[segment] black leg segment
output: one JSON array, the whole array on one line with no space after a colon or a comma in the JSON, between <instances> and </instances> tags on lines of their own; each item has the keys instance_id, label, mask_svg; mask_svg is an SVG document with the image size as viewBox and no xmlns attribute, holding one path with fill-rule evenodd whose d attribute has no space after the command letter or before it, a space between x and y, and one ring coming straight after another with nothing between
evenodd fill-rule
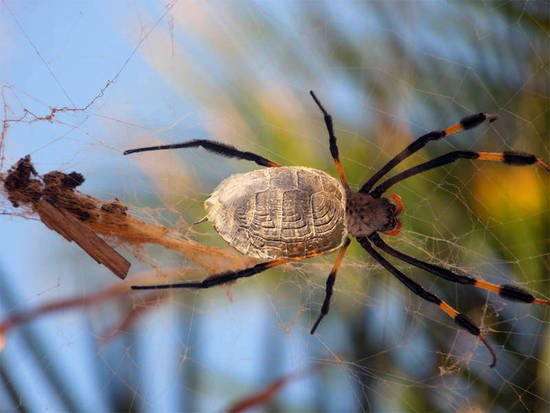
<instances>
[{"instance_id":1,"label":"black leg segment","mask_svg":"<svg viewBox=\"0 0 550 413\"><path fill-rule=\"evenodd\" d=\"M439 266L422 261L396 250L383 241L377 233L373 233L368 237L373 244L388 254L393 256L407 263L422 269L446 280L457 283L474 285L476 283L476 279L466 275L460 274L456 274L449 270Z\"/></svg>"},{"instance_id":2,"label":"black leg segment","mask_svg":"<svg viewBox=\"0 0 550 413\"><path fill-rule=\"evenodd\" d=\"M152 285L135 285L131 286L132 289L137 290L162 289L180 288L203 289L212 287L236 280L240 278L249 277L262 272L272 267L286 263L289 260L282 259L261 263L239 271L230 271L210 276L201 281L193 282L184 282L168 284Z\"/></svg>"},{"instance_id":3,"label":"black leg segment","mask_svg":"<svg viewBox=\"0 0 550 413\"><path fill-rule=\"evenodd\" d=\"M167 150L195 147L202 147L206 150L217 154L223 156L231 158L236 158L255 162L259 165L269 167L280 167L280 165L252 152L246 152L238 150L233 146L213 141L200 139L202 140L192 140L187 142L174 144L155 146L145 147L127 150L124 153L124 155L135 153L148 151Z\"/></svg>"},{"instance_id":4,"label":"black leg segment","mask_svg":"<svg viewBox=\"0 0 550 413\"><path fill-rule=\"evenodd\" d=\"M328 131L329 139L329 147L331 155L334 161L338 171L342 184L349 190L349 185L347 181L346 177L344 173L343 167L340 161L338 147L336 141L336 137L334 133L333 124L331 115L327 112L316 96L313 91L310 91L310 94L319 108L322 112L324 116L324 120Z\"/></svg>"},{"instance_id":5,"label":"black leg segment","mask_svg":"<svg viewBox=\"0 0 550 413\"><path fill-rule=\"evenodd\" d=\"M311 329L310 334L314 334L319 324L326 314L328 314L330 307L330 302L333 292L333 288L338 270L345 253L345 252L351 241L350 238L347 238L344 244L341 248L338 256L328 277L326 281L326 289L324 301L322 306L320 314L318 318Z\"/></svg>"}]
</instances>

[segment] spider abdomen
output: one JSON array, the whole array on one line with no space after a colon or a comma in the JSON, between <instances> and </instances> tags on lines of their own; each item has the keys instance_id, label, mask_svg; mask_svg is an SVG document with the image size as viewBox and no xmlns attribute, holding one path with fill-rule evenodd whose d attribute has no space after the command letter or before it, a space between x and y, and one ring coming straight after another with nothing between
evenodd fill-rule
<instances>
[{"instance_id":1,"label":"spider abdomen","mask_svg":"<svg viewBox=\"0 0 550 413\"><path fill-rule=\"evenodd\" d=\"M257 170L242 174L235 174L221 182L205 203L208 218L222 238L244 255L265 259L287 258L313 256L334 250L341 246L347 234L345 215L346 197L344 189L338 181L323 171L305 167L282 167Z\"/></svg>"}]
</instances>

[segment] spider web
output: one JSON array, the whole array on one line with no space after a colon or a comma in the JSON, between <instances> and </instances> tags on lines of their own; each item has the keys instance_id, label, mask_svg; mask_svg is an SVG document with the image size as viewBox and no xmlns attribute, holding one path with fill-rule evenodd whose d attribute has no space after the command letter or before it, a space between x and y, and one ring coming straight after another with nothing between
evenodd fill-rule
<instances>
[{"instance_id":1,"label":"spider web","mask_svg":"<svg viewBox=\"0 0 550 413\"><path fill-rule=\"evenodd\" d=\"M199 149L121 156L126 148L203 138L219 140L287 165L305 165L337 174L330 157L324 122L307 92L313 88L333 116L342 162L354 190L418 135L449 126L467 114L483 111L499 113L500 121L435 142L397 167L396 172L457 148L484 151L521 150L550 162L548 2L245 2L143 1L39 4L4 0L0 4L0 45L5 62L0 70L3 126L0 144L0 174L29 152L40 174L51 170L78 171L87 178L80 190L99 199L119 199L153 222L181 230L182 238L221 248L228 248L209 224L189 225L204 216L203 202L219 182L231 174L255 169L255 164L220 158ZM37 319L10 333L0 357L0 410L183 411L219 411L282 376L304 371L269 402L270 410L315 411L544 411L550 409L550 310L542 306L512 303L487 292L439 280L407 265L391 260L398 268L475 321L498 353L498 367L489 370L490 356L478 340L452 322L438 308L412 294L353 242L339 271L330 312L313 337L308 333L323 301L325 281L336 256L332 254L271 270L228 287L195 292L171 291L159 300L135 293L73 311L63 311ZM515 284L544 299L550 297L550 203L548 175L534 167L514 168L497 163L461 161L409 179L393 188L404 200L403 229L399 237L385 237L392 246L414 256L498 284ZM35 219L1 200L2 317L73 296L89 296L123 282ZM171 251L154 246L138 251L125 284L144 274L150 282L162 283L169 272L184 279L205 277L206 271ZM130 250L121 244L119 250L128 257ZM316 364L323 369L306 374Z\"/></svg>"}]
</instances>

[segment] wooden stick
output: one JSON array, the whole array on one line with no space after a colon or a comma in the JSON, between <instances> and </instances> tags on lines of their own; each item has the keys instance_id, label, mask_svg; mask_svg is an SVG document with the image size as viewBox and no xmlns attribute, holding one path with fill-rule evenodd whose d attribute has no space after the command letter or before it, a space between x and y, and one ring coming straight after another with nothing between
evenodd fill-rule
<instances>
[{"instance_id":1,"label":"wooden stick","mask_svg":"<svg viewBox=\"0 0 550 413\"><path fill-rule=\"evenodd\" d=\"M130 267L130 262L111 247L84 224L69 214L65 214L50 203L42 199L37 203L36 210L44 224L49 228L57 232L69 241L74 241L93 258L99 263L104 265L120 278L124 280Z\"/></svg>"}]
</instances>

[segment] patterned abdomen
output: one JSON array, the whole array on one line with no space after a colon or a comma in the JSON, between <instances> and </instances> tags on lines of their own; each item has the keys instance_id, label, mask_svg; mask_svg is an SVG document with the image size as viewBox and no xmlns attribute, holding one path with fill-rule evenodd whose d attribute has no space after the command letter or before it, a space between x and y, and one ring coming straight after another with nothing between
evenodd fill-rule
<instances>
[{"instance_id":1,"label":"patterned abdomen","mask_svg":"<svg viewBox=\"0 0 550 413\"><path fill-rule=\"evenodd\" d=\"M282 167L256 170L243 174L235 174L223 181L205 202L208 218L222 238L243 254L264 259L268 259L310 256L334 250L342 244L347 233L345 221L345 193L338 181L323 171L304 167Z\"/></svg>"}]
</instances>

